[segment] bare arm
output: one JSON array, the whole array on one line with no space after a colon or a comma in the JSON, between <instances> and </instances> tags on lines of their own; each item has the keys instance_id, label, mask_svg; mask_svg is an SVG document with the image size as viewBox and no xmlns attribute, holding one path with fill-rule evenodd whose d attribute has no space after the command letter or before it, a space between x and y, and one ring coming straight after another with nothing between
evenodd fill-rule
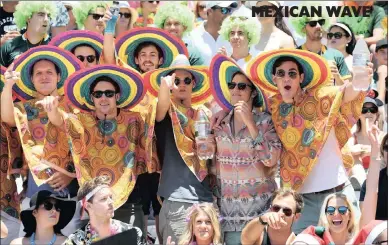
<instances>
[{"instance_id":1,"label":"bare arm","mask_svg":"<svg viewBox=\"0 0 389 245\"><path fill-rule=\"evenodd\" d=\"M7 124L11 127L15 127L16 125L15 119L14 116L14 107L13 103L12 90L13 86L20 78L20 73L18 72L13 71L14 64L12 63L8 68L4 75L5 79L5 82L3 90L1 94L1 118L3 122Z\"/></svg>"},{"instance_id":2,"label":"bare arm","mask_svg":"<svg viewBox=\"0 0 389 245\"><path fill-rule=\"evenodd\" d=\"M162 121L165 117L167 112L168 111L171 104L170 95L170 91L173 86L177 87L174 83L175 75L174 73L172 76L163 77L161 80L161 84L160 89L158 96L157 110L156 113L156 121L158 122Z\"/></svg>"},{"instance_id":3,"label":"bare arm","mask_svg":"<svg viewBox=\"0 0 389 245\"><path fill-rule=\"evenodd\" d=\"M258 218L256 218L247 223L247 224L242 231L241 236L241 244L250 245L256 244L256 243L260 238L262 235L264 229L264 225L263 225L259 222Z\"/></svg>"},{"instance_id":4,"label":"bare arm","mask_svg":"<svg viewBox=\"0 0 389 245\"><path fill-rule=\"evenodd\" d=\"M377 84L378 90L379 96L378 94L378 99L379 99L383 102L385 102L386 89L385 84L385 78L387 77L388 73L388 66L384 65L382 65L377 68L378 78L379 76Z\"/></svg>"},{"instance_id":5,"label":"bare arm","mask_svg":"<svg viewBox=\"0 0 389 245\"><path fill-rule=\"evenodd\" d=\"M115 57L115 44L114 42L115 28L117 17L112 16L111 12L110 11L108 6L103 19L103 20L106 24L105 33L104 31L103 52L103 58L105 63L108 64L116 64Z\"/></svg>"},{"instance_id":6,"label":"bare arm","mask_svg":"<svg viewBox=\"0 0 389 245\"><path fill-rule=\"evenodd\" d=\"M373 31L373 35L372 37L364 38L364 39L368 45L369 46L373 44L375 44L380 40L384 38L384 30L381 28L375 28Z\"/></svg>"}]
</instances>

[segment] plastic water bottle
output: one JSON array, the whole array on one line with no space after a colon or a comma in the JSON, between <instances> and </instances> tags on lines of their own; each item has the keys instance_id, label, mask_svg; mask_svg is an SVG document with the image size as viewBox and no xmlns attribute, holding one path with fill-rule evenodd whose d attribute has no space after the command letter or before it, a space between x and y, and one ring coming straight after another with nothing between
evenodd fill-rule
<instances>
[{"instance_id":1,"label":"plastic water bottle","mask_svg":"<svg viewBox=\"0 0 389 245\"><path fill-rule=\"evenodd\" d=\"M68 188L65 188L60 191L56 192L61 197L68 197L69 193L70 195ZM56 172L53 169L49 168L48 167L45 171L48 176L50 177Z\"/></svg>"},{"instance_id":2,"label":"plastic water bottle","mask_svg":"<svg viewBox=\"0 0 389 245\"><path fill-rule=\"evenodd\" d=\"M370 52L366 43L363 39L359 39L357 42L353 52L353 79L352 83L355 91L365 91L368 89L371 82L368 75L367 66L368 61L369 63L370 57Z\"/></svg>"},{"instance_id":3,"label":"plastic water bottle","mask_svg":"<svg viewBox=\"0 0 389 245\"><path fill-rule=\"evenodd\" d=\"M214 154L214 145L213 147L209 144L208 143L208 136L209 136L211 132L210 127L210 123L206 114L203 110L200 109L197 115L197 119L195 123L195 137L197 149L198 156L200 160L212 159Z\"/></svg>"}]
</instances>

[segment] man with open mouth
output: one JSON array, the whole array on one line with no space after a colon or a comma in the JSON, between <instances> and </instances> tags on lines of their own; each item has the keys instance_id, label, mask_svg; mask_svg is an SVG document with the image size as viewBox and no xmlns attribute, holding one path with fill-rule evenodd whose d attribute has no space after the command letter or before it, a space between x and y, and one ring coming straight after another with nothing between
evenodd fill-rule
<instances>
[{"instance_id":1,"label":"man with open mouth","mask_svg":"<svg viewBox=\"0 0 389 245\"><path fill-rule=\"evenodd\" d=\"M283 187L290 187L302 194L305 206L300 219L294 223L293 230L298 233L308 226L317 224L320 212L321 204L326 196L331 193L344 193L356 209L356 218L360 214L353 188L349 181L347 172L353 165L353 159L346 144L351 135L351 128L359 118L366 92L354 90L352 83L339 87L330 84L330 70L326 61L320 56L311 52L302 50L280 50L263 53L246 67L254 81L268 94L271 114L277 132L283 144L283 150L281 156L281 168L280 172ZM372 76L372 64L369 62L368 73Z\"/></svg>"}]
</instances>

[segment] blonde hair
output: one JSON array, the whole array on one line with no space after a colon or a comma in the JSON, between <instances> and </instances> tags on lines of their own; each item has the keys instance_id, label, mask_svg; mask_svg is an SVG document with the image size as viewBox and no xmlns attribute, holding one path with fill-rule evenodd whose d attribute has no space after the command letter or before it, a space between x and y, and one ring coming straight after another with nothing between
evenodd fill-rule
<instances>
[{"instance_id":1,"label":"blonde hair","mask_svg":"<svg viewBox=\"0 0 389 245\"><path fill-rule=\"evenodd\" d=\"M221 244L221 232L220 225L218 217L218 212L211 203L202 203L198 204L194 204L192 208L189 209L187 218L188 222L187 226L185 228L184 232L181 236L178 245L187 245L194 241L196 241L196 237L194 235L194 227L195 221L197 217L201 211L205 213L209 218L211 222L213 229L213 237L212 242L214 245Z\"/></svg>"},{"instance_id":2,"label":"blonde hair","mask_svg":"<svg viewBox=\"0 0 389 245\"><path fill-rule=\"evenodd\" d=\"M358 224L355 215L355 210L354 208L347 197L347 196L341 193L335 193L327 196L323 203L320 214L320 218L319 221L318 226L322 226L329 230L329 225L328 220L326 216L326 209L328 206L329 201L334 198L339 198L345 201L348 209L348 213L350 214L349 222L347 225L348 236L348 240L350 240L358 229Z\"/></svg>"}]
</instances>

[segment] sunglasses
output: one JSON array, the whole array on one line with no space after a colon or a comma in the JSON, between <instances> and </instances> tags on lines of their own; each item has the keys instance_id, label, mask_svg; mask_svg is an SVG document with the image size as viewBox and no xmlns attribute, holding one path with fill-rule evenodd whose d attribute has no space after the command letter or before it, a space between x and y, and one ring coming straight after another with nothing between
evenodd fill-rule
<instances>
[{"instance_id":1,"label":"sunglasses","mask_svg":"<svg viewBox=\"0 0 389 245\"><path fill-rule=\"evenodd\" d=\"M283 207L276 205L272 205L271 207L271 211L274 212L279 212L282 208L282 210L285 215L285 216L290 217L293 213L292 209Z\"/></svg>"},{"instance_id":2,"label":"sunglasses","mask_svg":"<svg viewBox=\"0 0 389 245\"><path fill-rule=\"evenodd\" d=\"M280 78L284 78L286 76L286 72L284 70L280 69L281 70L276 71L276 77ZM290 71L289 70L288 75L291 79L293 79L297 78L297 72L295 71Z\"/></svg>"},{"instance_id":3,"label":"sunglasses","mask_svg":"<svg viewBox=\"0 0 389 245\"><path fill-rule=\"evenodd\" d=\"M320 19L322 20L312 21L307 22L305 23L310 25L310 27L314 27L318 25L317 24L318 22L320 26L323 26L324 25L326 21L325 19Z\"/></svg>"},{"instance_id":4,"label":"sunglasses","mask_svg":"<svg viewBox=\"0 0 389 245\"><path fill-rule=\"evenodd\" d=\"M215 9L220 9L221 13L224 15L230 14L232 10L230 9L232 8L223 7L215 6L210 9L217 10Z\"/></svg>"},{"instance_id":5,"label":"sunglasses","mask_svg":"<svg viewBox=\"0 0 389 245\"><path fill-rule=\"evenodd\" d=\"M366 114L368 112L372 113L373 114L374 114L378 112L378 108L374 107L363 107L362 110L362 114Z\"/></svg>"},{"instance_id":6,"label":"sunglasses","mask_svg":"<svg viewBox=\"0 0 389 245\"><path fill-rule=\"evenodd\" d=\"M337 209L339 213L339 214L343 215L347 213L348 209L348 207L344 206L339 206ZM336 208L332 206L328 206L326 209L326 213L330 215L334 215L334 214L336 210Z\"/></svg>"},{"instance_id":7,"label":"sunglasses","mask_svg":"<svg viewBox=\"0 0 389 245\"><path fill-rule=\"evenodd\" d=\"M156 2L158 5L160 1L149 1L147 2L152 3Z\"/></svg>"},{"instance_id":8,"label":"sunglasses","mask_svg":"<svg viewBox=\"0 0 389 245\"><path fill-rule=\"evenodd\" d=\"M90 17L91 15L94 20L99 20L99 19L104 17L104 15L96 14L88 14Z\"/></svg>"},{"instance_id":9,"label":"sunglasses","mask_svg":"<svg viewBox=\"0 0 389 245\"><path fill-rule=\"evenodd\" d=\"M183 79L183 81L185 84L186 85L190 85L192 83L192 79L188 77L187 77ZM178 78L175 78L175 82L174 80L175 85L176 85L178 86L181 82L182 80Z\"/></svg>"},{"instance_id":10,"label":"sunglasses","mask_svg":"<svg viewBox=\"0 0 389 245\"><path fill-rule=\"evenodd\" d=\"M333 36L335 39L341 39L344 35L344 34L340 32L337 32L333 33L328 33L327 35L327 39L332 39Z\"/></svg>"},{"instance_id":11,"label":"sunglasses","mask_svg":"<svg viewBox=\"0 0 389 245\"><path fill-rule=\"evenodd\" d=\"M103 94L108 98L112 98L116 93L115 91L111 90L107 90L103 91L96 91L92 92L92 96L96 98L101 98Z\"/></svg>"},{"instance_id":12,"label":"sunglasses","mask_svg":"<svg viewBox=\"0 0 389 245\"><path fill-rule=\"evenodd\" d=\"M229 19L230 17L231 21L233 21L237 19L241 20L242 21L248 20L248 17L240 16L230 16Z\"/></svg>"},{"instance_id":13,"label":"sunglasses","mask_svg":"<svg viewBox=\"0 0 389 245\"><path fill-rule=\"evenodd\" d=\"M389 242L387 241L389 240L386 240L382 241L378 241L371 243L374 244L381 244Z\"/></svg>"},{"instance_id":14,"label":"sunglasses","mask_svg":"<svg viewBox=\"0 0 389 245\"><path fill-rule=\"evenodd\" d=\"M79 55L76 57L82 62L86 61L84 60L86 59L88 63L92 63L96 60L96 56L92 55L85 56Z\"/></svg>"},{"instance_id":15,"label":"sunglasses","mask_svg":"<svg viewBox=\"0 0 389 245\"><path fill-rule=\"evenodd\" d=\"M45 201L43 204L44 209L48 211L51 211L53 208L54 207L57 212L60 212L61 210L61 208L60 208L58 203L55 203L55 204L49 201Z\"/></svg>"},{"instance_id":16,"label":"sunglasses","mask_svg":"<svg viewBox=\"0 0 389 245\"><path fill-rule=\"evenodd\" d=\"M120 19L121 17L122 19L124 15L124 18L128 19L131 18L131 13L123 13L119 12Z\"/></svg>"},{"instance_id":17,"label":"sunglasses","mask_svg":"<svg viewBox=\"0 0 389 245\"><path fill-rule=\"evenodd\" d=\"M253 86L251 84L241 83L237 83L231 82L227 84L229 89L232 90L237 86L238 86L238 90L244 90L248 87L251 87L249 88L253 89Z\"/></svg>"}]
</instances>

